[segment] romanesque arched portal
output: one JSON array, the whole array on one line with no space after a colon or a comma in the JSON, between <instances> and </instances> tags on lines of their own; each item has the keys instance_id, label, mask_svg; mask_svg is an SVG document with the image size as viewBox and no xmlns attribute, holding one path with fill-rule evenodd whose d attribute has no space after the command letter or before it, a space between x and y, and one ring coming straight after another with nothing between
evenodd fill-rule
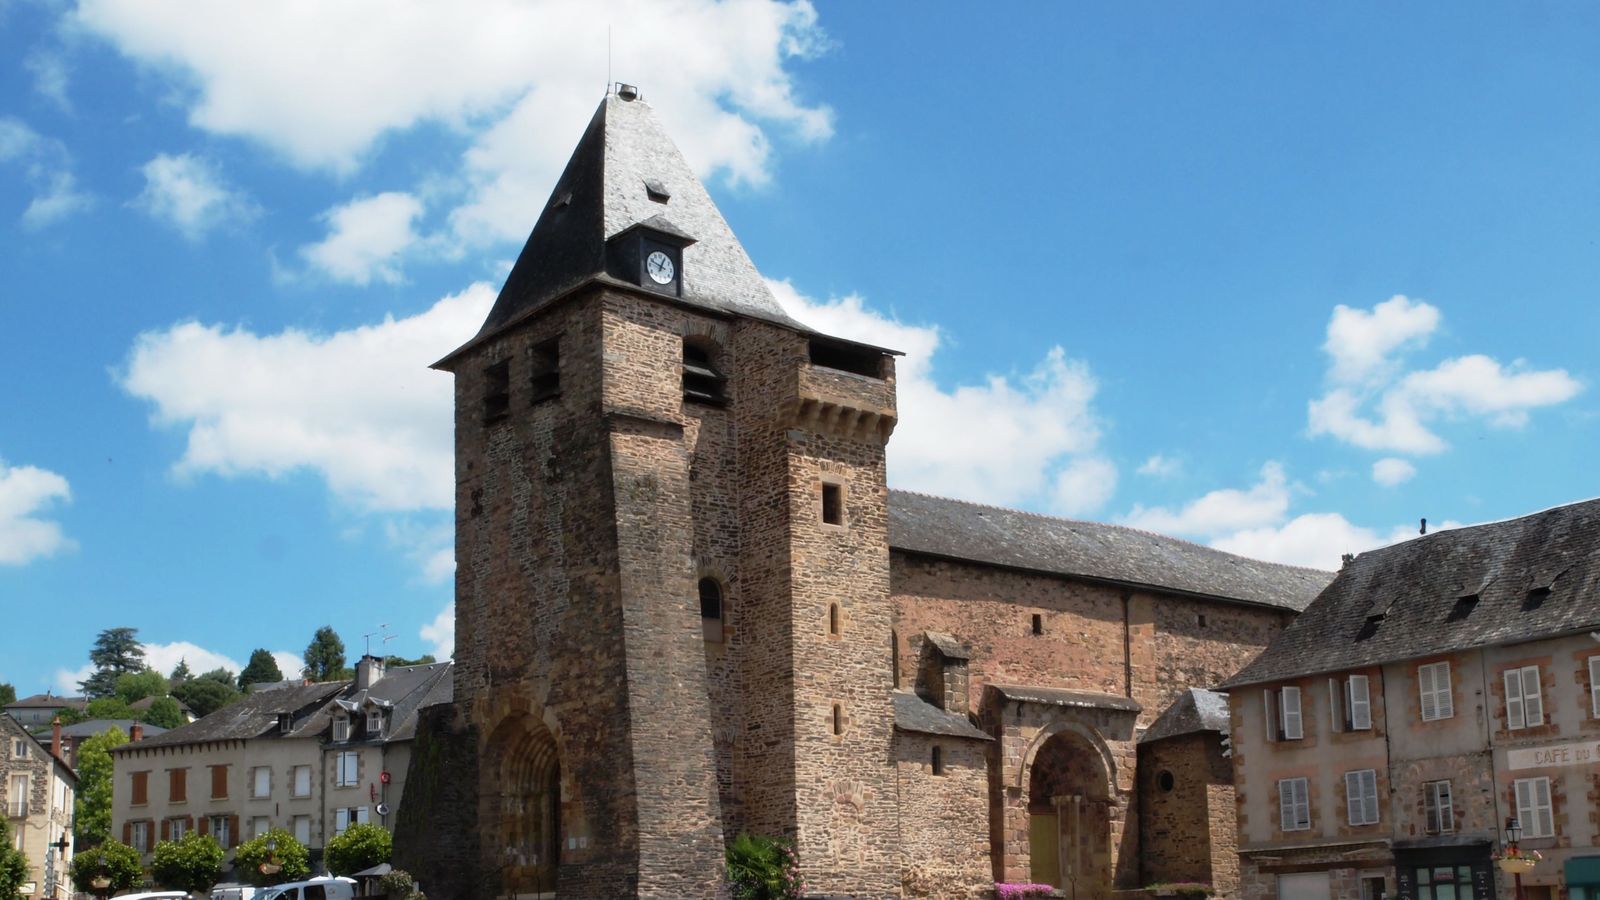
<instances>
[{"instance_id":1,"label":"romanesque arched portal","mask_svg":"<svg viewBox=\"0 0 1600 900\"><path fill-rule=\"evenodd\" d=\"M1030 768L1026 798L1029 821L1029 841L1033 880L1059 888L1068 900L1107 897L1111 888L1113 852L1111 826L1114 813L1112 784L1098 749L1081 735L1066 730L1052 735L1037 751Z\"/></svg>"},{"instance_id":2,"label":"romanesque arched portal","mask_svg":"<svg viewBox=\"0 0 1600 900\"><path fill-rule=\"evenodd\" d=\"M484 848L488 864L493 866L496 897L545 898L555 897L562 839L560 766L554 738L542 722L526 714L508 717L492 732L484 758L480 822L487 823Z\"/></svg>"}]
</instances>

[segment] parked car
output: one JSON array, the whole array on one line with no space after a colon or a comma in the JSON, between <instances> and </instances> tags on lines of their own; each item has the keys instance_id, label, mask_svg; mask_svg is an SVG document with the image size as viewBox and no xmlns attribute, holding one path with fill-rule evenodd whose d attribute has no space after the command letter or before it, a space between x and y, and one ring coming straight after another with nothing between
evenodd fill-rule
<instances>
[{"instance_id":1,"label":"parked car","mask_svg":"<svg viewBox=\"0 0 1600 900\"><path fill-rule=\"evenodd\" d=\"M290 882L272 886L259 891L251 900L354 900L356 882L352 878L325 876L302 881Z\"/></svg>"}]
</instances>

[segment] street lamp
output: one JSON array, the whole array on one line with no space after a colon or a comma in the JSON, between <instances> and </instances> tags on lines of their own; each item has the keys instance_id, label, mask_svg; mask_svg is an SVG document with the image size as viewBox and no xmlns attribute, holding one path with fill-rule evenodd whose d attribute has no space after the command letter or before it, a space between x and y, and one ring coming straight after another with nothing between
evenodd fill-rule
<instances>
[{"instance_id":1,"label":"street lamp","mask_svg":"<svg viewBox=\"0 0 1600 900\"><path fill-rule=\"evenodd\" d=\"M266 876L276 874L282 870L281 860L276 855L277 843L274 837L269 832L266 845L268 853L267 860L260 864L259 871Z\"/></svg>"},{"instance_id":2,"label":"street lamp","mask_svg":"<svg viewBox=\"0 0 1600 900\"><path fill-rule=\"evenodd\" d=\"M1513 875L1516 900L1525 900L1521 880L1522 874L1533 869L1541 857L1536 850L1524 855L1519 846L1522 833L1519 819L1515 817L1507 817L1505 824L1505 850L1498 860L1499 867L1504 871Z\"/></svg>"}]
</instances>

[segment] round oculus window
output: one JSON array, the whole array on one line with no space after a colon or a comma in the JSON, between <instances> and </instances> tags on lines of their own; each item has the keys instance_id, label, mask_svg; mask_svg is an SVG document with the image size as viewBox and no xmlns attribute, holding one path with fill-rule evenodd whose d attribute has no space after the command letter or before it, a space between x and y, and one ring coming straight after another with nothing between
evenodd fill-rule
<instances>
[{"instance_id":1,"label":"round oculus window","mask_svg":"<svg viewBox=\"0 0 1600 900\"><path fill-rule=\"evenodd\" d=\"M1167 770L1161 770L1156 777L1156 783L1159 790L1164 793L1169 793L1175 788L1175 778L1172 772Z\"/></svg>"}]
</instances>

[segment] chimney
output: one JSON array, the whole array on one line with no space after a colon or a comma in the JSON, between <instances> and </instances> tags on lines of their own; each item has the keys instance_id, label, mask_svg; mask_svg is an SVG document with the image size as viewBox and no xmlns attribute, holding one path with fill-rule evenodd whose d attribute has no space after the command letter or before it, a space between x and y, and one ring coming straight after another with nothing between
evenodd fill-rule
<instances>
[{"instance_id":1,"label":"chimney","mask_svg":"<svg viewBox=\"0 0 1600 900\"><path fill-rule=\"evenodd\" d=\"M52 732L51 753L57 759L65 762L62 752L62 724L59 714L52 719Z\"/></svg>"},{"instance_id":2,"label":"chimney","mask_svg":"<svg viewBox=\"0 0 1600 900\"><path fill-rule=\"evenodd\" d=\"M131 743L141 741L144 735L142 722L134 721L129 728L129 739Z\"/></svg>"},{"instance_id":3,"label":"chimney","mask_svg":"<svg viewBox=\"0 0 1600 900\"><path fill-rule=\"evenodd\" d=\"M385 669L384 660L378 657L369 654L363 656L358 662L356 669L355 686L356 690L368 690L378 681L382 679Z\"/></svg>"}]
</instances>

